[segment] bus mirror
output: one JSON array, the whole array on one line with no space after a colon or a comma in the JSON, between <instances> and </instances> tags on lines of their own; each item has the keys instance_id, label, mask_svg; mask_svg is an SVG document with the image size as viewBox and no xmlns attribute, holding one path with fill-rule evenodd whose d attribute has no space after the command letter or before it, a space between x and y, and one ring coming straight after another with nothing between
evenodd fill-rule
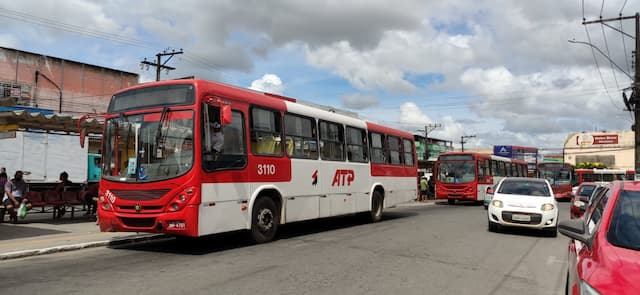
<instances>
[{"instance_id":1,"label":"bus mirror","mask_svg":"<svg viewBox=\"0 0 640 295\"><path fill-rule=\"evenodd\" d=\"M86 135L86 128L82 128L80 131L80 135L79 137L80 143L80 147L83 148L84 148Z\"/></svg>"},{"instance_id":2,"label":"bus mirror","mask_svg":"<svg viewBox=\"0 0 640 295\"><path fill-rule=\"evenodd\" d=\"M232 123L232 119L231 106L228 104L222 104L220 110L220 123L223 125L228 125Z\"/></svg>"}]
</instances>

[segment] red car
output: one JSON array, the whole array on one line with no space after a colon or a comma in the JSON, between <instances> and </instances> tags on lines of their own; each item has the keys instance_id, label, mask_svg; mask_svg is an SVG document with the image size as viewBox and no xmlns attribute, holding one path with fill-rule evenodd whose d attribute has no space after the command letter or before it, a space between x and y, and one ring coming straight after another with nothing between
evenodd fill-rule
<instances>
[{"instance_id":1,"label":"red car","mask_svg":"<svg viewBox=\"0 0 640 295\"><path fill-rule=\"evenodd\" d=\"M602 186L593 182L584 182L580 184L572 198L570 206L570 216L572 219L581 217L586 209L586 208L589 203L589 199L597 188Z\"/></svg>"},{"instance_id":2,"label":"red car","mask_svg":"<svg viewBox=\"0 0 640 295\"><path fill-rule=\"evenodd\" d=\"M640 181L615 181L606 187L605 191L597 196L592 205L588 207L583 218L566 220L559 223L559 232L572 239L569 244L569 263L566 281L566 294L640 294L640 238Z\"/></svg>"}]
</instances>

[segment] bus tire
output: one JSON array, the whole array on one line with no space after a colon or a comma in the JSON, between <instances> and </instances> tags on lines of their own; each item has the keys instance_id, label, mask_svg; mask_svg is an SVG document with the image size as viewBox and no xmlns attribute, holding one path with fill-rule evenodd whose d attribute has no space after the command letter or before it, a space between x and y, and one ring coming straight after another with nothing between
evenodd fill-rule
<instances>
[{"instance_id":1,"label":"bus tire","mask_svg":"<svg viewBox=\"0 0 640 295\"><path fill-rule=\"evenodd\" d=\"M251 227L250 232L251 239L258 244L272 241L275 236L279 223L279 209L273 200L268 197L259 197L253 206Z\"/></svg>"},{"instance_id":2,"label":"bus tire","mask_svg":"<svg viewBox=\"0 0 640 295\"><path fill-rule=\"evenodd\" d=\"M381 220L383 212L383 203L384 205L382 194L378 191L374 191L373 194L372 201L371 205L370 218L369 218L371 222L377 222Z\"/></svg>"},{"instance_id":3,"label":"bus tire","mask_svg":"<svg viewBox=\"0 0 640 295\"><path fill-rule=\"evenodd\" d=\"M448 199L447 201L449 205L454 205L455 203L455 199Z\"/></svg>"}]
</instances>

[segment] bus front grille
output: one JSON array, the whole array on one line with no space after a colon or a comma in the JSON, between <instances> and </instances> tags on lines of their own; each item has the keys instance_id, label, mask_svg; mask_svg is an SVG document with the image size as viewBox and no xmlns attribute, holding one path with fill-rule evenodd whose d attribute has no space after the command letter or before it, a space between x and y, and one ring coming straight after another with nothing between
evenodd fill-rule
<instances>
[{"instance_id":1,"label":"bus front grille","mask_svg":"<svg viewBox=\"0 0 640 295\"><path fill-rule=\"evenodd\" d=\"M169 189L162 189L160 190L111 190L116 196L122 199L127 200L142 201L149 200L153 200L160 199L170 191Z\"/></svg>"},{"instance_id":2,"label":"bus front grille","mask_svg":"<svg viewBox=\"0 0 640 295\"><path fill-rule=\"evenodd\" d=\"M126 226L131 227L140 227L138 228L145 227L153 227L155 224L156 218L132 218L120 217L121 220Z\"/></svg>"}]
</instances>

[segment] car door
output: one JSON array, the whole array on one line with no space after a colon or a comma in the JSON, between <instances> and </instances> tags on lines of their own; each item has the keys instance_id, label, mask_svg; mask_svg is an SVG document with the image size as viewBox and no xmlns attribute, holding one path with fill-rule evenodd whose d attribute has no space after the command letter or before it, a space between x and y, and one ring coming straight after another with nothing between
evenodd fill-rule
<instances>
[{"instance_id":1,"label":"car door","mask_svg":"<svg viewBox=\"0 0 640 295\"><path fill-rule=\"evenodd\" d=\"M574 294L570 289L578 284L585 270L584 268L591 264L593 257L593 251L580 241L575 240L571 240L569 246L569 268L568 282L569 290L569 294ZM606 203L610 194L610 190L606 187L599 196L596 197L593 206L589 207L584 215L585 227L593 244L598 242L594 240L597 235Z\"/></svg>"}]
</instances>

